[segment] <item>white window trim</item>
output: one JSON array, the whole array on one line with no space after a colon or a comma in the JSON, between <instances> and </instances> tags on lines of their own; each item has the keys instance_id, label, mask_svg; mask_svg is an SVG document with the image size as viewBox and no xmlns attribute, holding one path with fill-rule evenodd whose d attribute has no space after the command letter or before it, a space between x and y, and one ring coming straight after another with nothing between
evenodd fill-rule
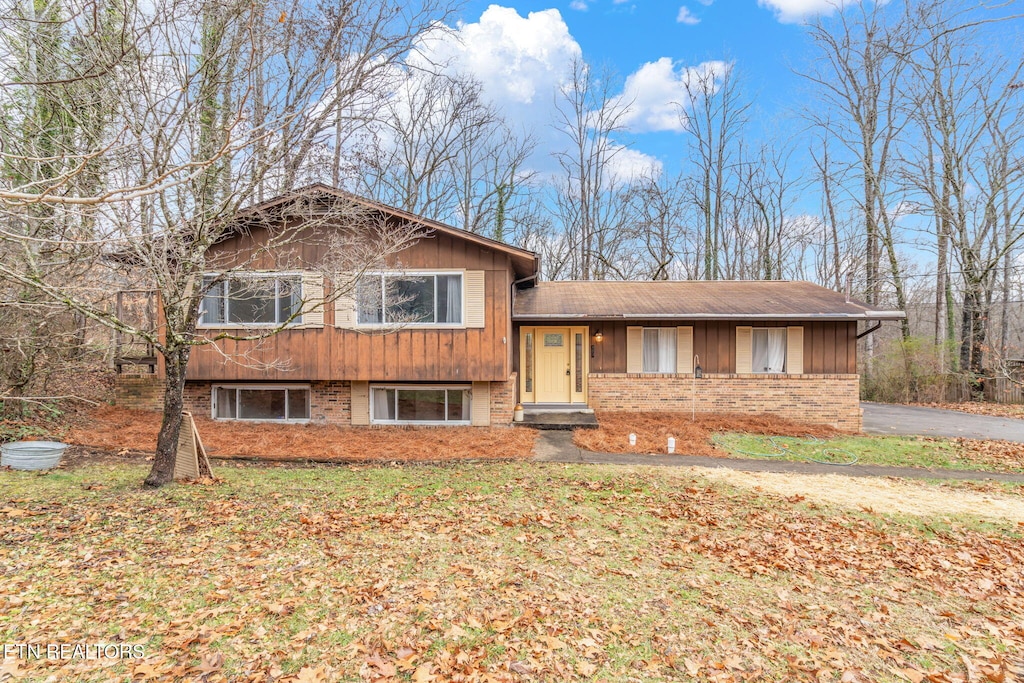
<instances>
[{"instance_id":1,"label":"white window trim","mask_svg":"<svg viewBox=\"0 0 1024 683\"><path fill-rule=\"evenodd\" d=\"M357 328L372 329L391 329L397 325L402 328L431 329L466 329L467 304L466 287L466 271L462 269L445 270L428 270L378 271L366 272L361 277L376 276L380 277L395 276L399 277L404 276L415 277L419 276L460 275L461 309L460 323L422 323L414 322L392 323L385 322L377 323L364 323L359 321L358 283L354 292L355 304L355 324ZM382 301L382 318L387 307ZM436 314L436 284L435 286L435 316Z\"/></svg>"},{"instance_id":2,"label":"white window trim","mask_svg":"<svg viewBox=\"0 0 1024 683\"><path fill-rule=\"evenodd\" d=\"M300 302L304 294L303 287L304 272L300 271L233 271L219 284L223 285L233 279L275 279L275 296L278 290L278 279L293 277L299 279L300 293ZM254 328L271 329L280 327L289 328L295 326L303 325L303 314L298 315L286 324L278 323L251 323L243 324L226 322L222 323L203 323L201 311L197 325L197 329L250 329ZM223 273L213 272L204 273L203 278L223 276ZM224 297L227 305L228 297Z\"/></svg>"},{"instance_id":3,"label":"white window trim","mask_svg":"<svg viewBox=\"0 0 1024 683\"><path fill-rule=\"evenodd\" d=\"M414 385L370 384L369 389L369 406L370 424L385 425L410 425L433 426L470 426L472 422L472 385L447 384L441 385L428 384ZM380 420L375 417L373 394L374 389L411 390L460 390L466 392L470 402L469 411L470 419L462 420L430 421L408 420ZM445 410L447 414L447 396Z\"/></svg>"},{"instance_id":4,"label":"white window trim","mask_svg":"<svg viewBox=\"0 0 1024 683\"><path fill-rule=\"evenodd\" d=\"M235 400L236 415L238 406L238 390L305 390L307 394L307 414L311 416L312 391L310 384L276 384L218 383L211 386L211 418L216 421L231 422L258 423L283 424L302 424L310 422L311 417L301 418L288 418L281 420L273 419L227 418L217 417L217 389L236 389ZM286 411L287 409L287 396L286 398Z\"/></svg>"}]
</instances>

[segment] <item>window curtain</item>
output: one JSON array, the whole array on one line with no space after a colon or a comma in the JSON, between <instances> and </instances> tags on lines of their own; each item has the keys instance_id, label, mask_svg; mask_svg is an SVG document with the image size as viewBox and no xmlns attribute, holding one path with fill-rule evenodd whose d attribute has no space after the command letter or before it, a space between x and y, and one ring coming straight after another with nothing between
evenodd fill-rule
<instances>
[{"instance_id":1,"label":"window curtain","mask_svg":"<svg viewBox=\"0 0 1024 683\"><path fill-rule=\"evenodd\" d=\"M643 332L643 372L658 373L676 373L676 355L677 351L676 338L676 330L672 328L645 328Z\"/></svg>"},{"instance_id":2,"label":"window curtain","mask_svg":"<svg viewBox=\"0 0 1024 683\"><path fill-rule=\"evenodd\" d=\"M777 373L781 373L785 371L786 350L786 329L768 329L768 372Z\"/></svg>"},{"instance_id":3,"label":"window curtain","mask_svg":"<svg viewBox=\"0 0 1024 683\"><path fill-rule=\"evenodd\" d=\"M659 331L658 340L658 354L659 372L666 373L676 373L676 354L677 350L676 337L676 330L671 328L663 328Z\"/></svg>"},{"instance_id":4,"label":"window curtain","mask_svg":"<svg viewBox=\"0 0 1024 683\"><path fill-rule=\"evenodd\" d=\"M643 329L643 372L648 373L655 373L659 371L659 338L657 329Z\"/></svg>"},{"instance_id":5,"label":"window curtain","mask_svg":"<svg viewBox=\"0 0 1024 683\"><path fill-rule=\"evenodd\" d=\"M447 276L446 320L442 321L446 323L457 324L461 323L462 302L461 289L461 276Z\"/></svg>"},{"instance_id":6,"label":"window curtain","mask_svg":"<svg viewBox=\"0 0 1024 683\"><path fill-rule=\"evenodd\" d=\"M373 389L373 416L375 420L395 420L394 395L394 391L383 389Z\"/></svg>"},{"instance_id":7,"label":"window curtain","mask_svg":"<svg viewBox=\"0 0 1024 683\"><path fill-rule=\"evenodd\" d=\"M756 373L785 373L786 347L786 330L782 328L762 328L753 330L752 339L752 371Z\"/></svg>"}]
</instances>

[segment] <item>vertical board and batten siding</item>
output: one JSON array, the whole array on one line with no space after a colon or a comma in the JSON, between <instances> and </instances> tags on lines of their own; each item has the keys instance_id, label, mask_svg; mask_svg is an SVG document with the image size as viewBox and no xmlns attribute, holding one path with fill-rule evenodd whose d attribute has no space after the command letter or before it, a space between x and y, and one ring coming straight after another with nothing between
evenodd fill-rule
<instances>
[{"instance_id":1,"label":"vertical board and batten siding","mask_svg":"<svg viewBox=\"0 0 1024 683\"><path fill-rule=\"evenodd\" d=\"M694 321L692 325L693 342L691 355L698 355L703 373L731 374L745 371L736 367L738 327L802 327L803 331L802 371L806 374L857 374L856 342L857 326L855 322L806 322L798 326L783 322L763 322ZM632 329L632 335L642 335L642 327L678 326L664 321L654 321L637 324L618 321L589 322L591 333L601 331L604 338L600 344L592 342L595 351L590 361L590 373L642 372L642 349L630 363L629 351L632 346L627 339ZM523 326L534 324L523 322ZM749 347L745 355L749 357Z\"/></svg>"},{"instance_id":2,"label":"vertical board and batten siding","mask_svg":"<svg viewBox=\"0 0 1024 683\"><path fill-rule=\"evenodd\" d=\"M262 342L219 341L223 353L209 347L194 348L188 368L189 380L234 381L302 381L335 380L468 383L478 381L506 381L511 372L510 329L510 293L514 272L508 254L437 232L396 255L403 270L465 270L466 319L463 327L454 329L409 327L396 331L376 334L354 329L354 307L351 300L326 307L321 328L305 325L284 331ZM216 246L217 252L226 254L222 268L230 266L229 257L244 258L256 244L250 235L239 235ZM252 268L263 270L287 270L287 260L281 257L277 262L257 261ZM301 245L301 257L305 263L318 261L320 253L315 245ZM267 370L230 360L230 356L243 356L272 366Z\"/></svg>"}]
</instances>

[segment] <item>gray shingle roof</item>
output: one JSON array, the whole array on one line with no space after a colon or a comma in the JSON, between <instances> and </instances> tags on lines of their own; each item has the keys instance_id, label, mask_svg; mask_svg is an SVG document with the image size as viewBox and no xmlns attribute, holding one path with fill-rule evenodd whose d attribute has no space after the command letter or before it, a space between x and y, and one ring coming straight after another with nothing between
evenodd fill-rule
<instances>
[{"instance_id":1,"label":"gray shingle roof","mask_svg":"<svg viewBox=\"0 0 1024 683\"><path fill-rule=\"evenodd\" d=\"M860 301L847 301L845 295L808 282L792 281L557 281L543 282L532 288L518 291L512 315L516 320L564 319L631 319L679 318L684 319L833 319L898 320L906 316L902 311L876 310Z\"/></svg>"}]
</instances>

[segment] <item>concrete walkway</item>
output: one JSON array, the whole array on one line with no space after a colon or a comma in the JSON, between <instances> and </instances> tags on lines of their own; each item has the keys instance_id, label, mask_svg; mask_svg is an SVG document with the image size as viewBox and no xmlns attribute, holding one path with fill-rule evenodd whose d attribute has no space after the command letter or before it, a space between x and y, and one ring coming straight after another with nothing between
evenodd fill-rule
<instances>
[{"instance_id":1,"label":"concrete walkway","mask_svg":"<svg viewBox=\"0 0 1024 683\"><path fill-rule=\"evenodd\" d=\"M1007 474L973 471L866 465L838 466L807 462L794 462L771 459L714 458L701 456L620 454L601 453L582 450L573 443L571 431L545 431L539 433L534 451L535 461L583 464L600 464L724 468L742 471L813 474L835 474L854 477L896 477L920 479L961 480L985 480L1024 483L1024 474Z\"/></svg>"},{"instance_id":2,"label":"concrete walkway","mask_svg":"<svg viewBox=\"0 0 1024 683\"><path fill-rule=\"evenodd\" d=\"M957 437L986 440L995 439L1024 443L1024 420L970 414L957 411L911 406L862 402L864 432L869 434L929 436L953 438Z\"/></svg>"}]
</instances>

